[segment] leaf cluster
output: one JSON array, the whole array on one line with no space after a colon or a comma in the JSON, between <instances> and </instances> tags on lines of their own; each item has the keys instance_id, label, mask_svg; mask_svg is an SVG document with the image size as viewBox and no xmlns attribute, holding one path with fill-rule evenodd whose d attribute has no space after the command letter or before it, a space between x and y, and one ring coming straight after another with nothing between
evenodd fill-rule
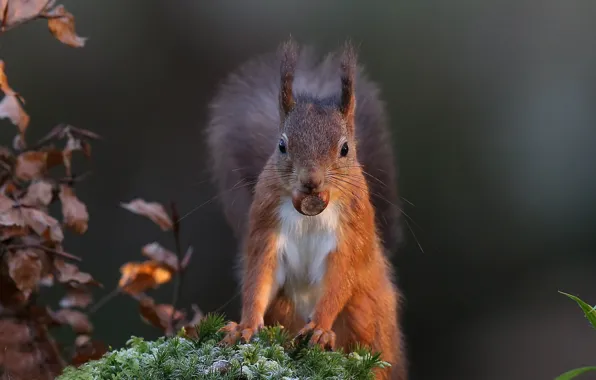
<instances>
[{"instance_id":1,"label":"leaf cluster","mask_svg":"<svg viewBox=\"0 0 596 380\"><path fill-rule=\"evenodd\" d=\"M77 265L80 258L67 252L63 248L66 230L81 235L88 231L89 215L86 205L76 196L75 186L86 177L72 174L72 162L74 155L80 154L88 160L91 156L91 141L101 138L95 133L64 124L54 128L42 139L32 146L28 146L25 135L30 119L23 108L24 100L8 83L4 62L0 60L0 88L4 97L0 103L0 118L7 118L19 128L11 147L0 145L0 290L0 375L2 379L52 379L69 363L83 362L101 356L107 349L92 339L93 326L84 311L92 302L91 287L102 287L89 273L82 272ZM54 339L51 332L62 326L69 326L75 335L74 342L66 348ZM10 24L7 17L22 15L20 5L34 3L13 1L4 8L3 26ZM50 305L42 294L42 288L55 288L63 293L58 305ZM50 210L58 204L61 216L53 215Z\"/></svg>"},{"instance_id":2,"label":"leaf cluster","mask_svg":"<svg viewBox=\"0 0 596 380\"><path fill-rule=\"evenodd\" d=\"M185 326L194 326L203 316L199 308L193 305L193 317L187 320L185 312L175 307L181 288L178 280L173 305L157 303L144 292L170 281L173 277L180 278L192 255L192 247L181 257L179 246L179 224L177 215L169 216L162 205L137 199L122 206L131 211L146 216L157 223L164 231L173 230L178 253L173 253L155 242L142 247L142 253L150 259L139 263L127 263L121 267L122 277L115 291L94 304L91 288L103 287L91 274L81 271L78 266L81 258L63 250L66 231L80 235L87 233L89 225L89 213L85 204L77 195L75 187L90 174L74 175L73 163L78 155L89 161L91 157L91 142L102 138L93 132L65 124L57 125L44 137L32 145L28 143L26 136L31 117L25 110L25 98L9 85L5 62L0 59L0 119L4 119L17 126L17 132L11 144L0 148L0 379L54 379L68 364L76 366L100 357L108 350L103 343L92 338L93 325L88 317L119 293L127 293L137 300L142 319L166 332L166 336ZM0 34L30 21L46 19L49 31L60 41L71 47L84 47L86 39L76 35L74 16L52 0L0 0ZM64 326L72 330L73 341L56 341L54 332ZM52 303L44 287L62 293L57 305Z\"/></svg>"}]
</instances>

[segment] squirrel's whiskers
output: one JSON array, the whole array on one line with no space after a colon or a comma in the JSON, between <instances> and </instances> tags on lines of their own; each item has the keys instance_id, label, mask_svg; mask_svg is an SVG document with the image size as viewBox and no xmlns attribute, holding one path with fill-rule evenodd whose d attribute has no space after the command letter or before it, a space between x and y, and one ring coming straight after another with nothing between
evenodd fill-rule
<instances>
[{"instance_id":1,"label":"squirrel's whiskers","mask_svg":"<svg viewBox=\"0 0 596 380\"><path fill-rule=\"evenodd\" d=\"M212 104L208 134L208 144L213 166L213 178L219 190L226 218L240 243L242 294L242 316L239 324L232 323L225 328L224 344L249 339L263 326L279 323L300 338L312 332L310 342L331 349L339 347L349 350L357 345L367 346L392 366L375 372L378 379L407 379L406 357L399 319L400 294L393 280L393 271L386 254L394 251L400 240L399 211L370 196L377 193L388 202L398 204L395 163L384 108L375 85L364 77L358 65L354 49L347 43L340 55L330 55L320 62L290 39L282 45L278 53L258 57L244 64L223 83ZM226 191L233 184L244 180L254 185Z\"/></svg>"}]
</instances>

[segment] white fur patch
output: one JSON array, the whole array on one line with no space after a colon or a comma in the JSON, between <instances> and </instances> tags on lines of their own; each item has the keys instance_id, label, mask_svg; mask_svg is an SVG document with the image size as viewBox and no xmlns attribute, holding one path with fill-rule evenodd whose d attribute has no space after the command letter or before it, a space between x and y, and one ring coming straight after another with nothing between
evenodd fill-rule
<instances>
[{"instance_id":1,"label":"white fur patch","mask_svg":"<svg viewBox=\"0 0 596 380\"><path fill-rule=\"evenodd\" d=\"M290 198L285 198L279 208L280 232L278 240L278 264L276 276L277 285L284 290L285 294L293 300L297 313L305 319L310 318L316 303L320 296L322 288L321 284L326 268L327 255L337 247L339 218L337 209L331 202L321 214L314 216L306 216L297 212L293 206Z\"/></svg>"}]
</instances>

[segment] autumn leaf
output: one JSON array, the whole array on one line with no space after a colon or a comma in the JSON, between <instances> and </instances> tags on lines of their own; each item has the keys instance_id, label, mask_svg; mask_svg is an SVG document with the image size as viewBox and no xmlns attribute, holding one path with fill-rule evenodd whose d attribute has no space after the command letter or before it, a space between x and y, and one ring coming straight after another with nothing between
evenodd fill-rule
<instances>
[{"instance_id":1,"label":"autumn leaf","mask_svg":"<svg viewBox=\"0 0 596 380\"><path fill-rule=\"evenodd\" d=\"M2 274L0 277L0 305L5 308L19 308L24 306L27 301L23 293L16 286L13 280L7 275ZM4 268L3 272L6 273Z\"/></svg>"},{"instance_id":2,"label":"autumn leaf","mask_svg":"<svg viewBox=\"0 0 596 380\"><path fill-rule=\"evenodd\" d=\"M72 134L68 133L68 138L67 143L63 151L63 155L64 165L66 169L67 176L71 177L72 173L71 166L72 168L72 152L79 150L83 150L80 140L73 138Z\"/></svg>"},{"instance_id":3,"label":"autumn leaf","mask_svg":"<svg viewBox=\"0 0 596 380\"><path fill-rule=\"evenodd\" d=\"M123 291L132 295L136 295L148 289L157 287L162 284L169 282L172 277L172 273L160 263L149 260L151 261L140 262L129 262L120 267L121 276L119 284Z\"/></svg>"},{"instance_id":4,"label":"autumn leaf","mask_svg":"<svg viewBox=\"0 0 596 380\"><path fill-rule=\"evenodd\" d=\"M42 267L42 263L38 255L34 251L28 250L16 250L18 251L8 253L8 268L9 274L19 290L28 298L32 291L36 290L41 276Z\"/></svg>"},{"instance_id":5,"label":"autumn leaf","mask_svg":"<svg viewBox=\"0 0 596 380\"><path fill-rule=\"evenodd\" d=\"M92 360L97 360L101 358L107 351L107 347L103 343L96 341L92 340L89 335L78 335L75 340L75 347L76 349L75 354L70 363L75 366L80 366L80 365Z\"/></svg>"},{"instance_id":6,"label":"autumn leaf","mask_svg":"<svg viewBox=\"0 0 596 380\"><path fill-rule=\"evenodd\" d=\"M37 209L28 207L20 207L19 209L25 222L25 224L32 228L38 235L49 241L57 243L62 242L63 238L64 238L62 230L58 221L46 213Z\"/></svg>"},{"instance_id":7,"label":"autumn leaf","mask_svg":"<svg viewBox=\"0 0 596 380\"><path fill-rule=\"evenodd\" d=\"M64 219L64 223L78 234L82 234L86 232L88 227L89 215L86 206L75 196L73 188L61 183L59 197L62 204L62 212Z\"/></svg>"},{"instance_id":8,"label":"autumn leaf","mask_svg":"<svg viewBox=\"0 0 596 380\"><path fill-rule=\"evenodd\" d=\"M0 194L0 225L8 226L17 225L24 225L22 218L19 219L20 215L17 210L15 206L15 202L13 200L2 194Z\"/></svg>"},{"instance_id":9,"label":"autumn leaf","mask_svg":"<svg viewBox=\"0 0 596 380\"><path fill-rule=\"evenodd\" d=\"M3 365L4 374L10 376L6 376L1 380L9 380L48 379L48 376L43 373L44 358L39 350L26 351L24 350L6 350L4 353L4 367Z\"/></svg>"},{"instance_id":10,"label":"autumn leaf","mask_svg":"<svg viewBox=\"0 0 596 380\"><path fill-rule=\"evenodd\" d=\"M28 126L30 121L30 117L25 111L21 105L19 101L17 96L5 94L4 98L0 102L0 119L8 118L11 122L19 128L19 132L24 133Z\"/></svg>"},{"instance_id":11,"label":"autumn leaf","mask_svg":"<svg viewBox=\"0 0 596 380\"><path fill-rule=\"evenodd\" d=\"M54 258L54 267L57 272L57 281L61 283L70 283L72 282L84 285L96 285L101 286L101 284L95 280L93 278L89 273L81 272L77 266L66 262L59 258Z\"/></svg>"},{"instance_id":12,"label":"autumn leaf","mask_svg":"<svg viewBox=\"0 0 596 380\"><path fill-rule=\"evenodd\" d=\"M86 308L92 301L92 295L87 289L83 288L69 287L65 296L61 299L59 304L63 308L71 308L75 307L82 308Z\"/></svg>"},{"instance_id":13,"label":"autumn leaf","mask_svg":"<svg viewBox=\"0 0 596 380\"><path fill-rule=\"evenodd\" d=\"M0 319L0 347L4 347L14 345L19 345L30 342L32 338L30 330L28 326L24 323L20 323L16 321L7 319Z\"/></svg>"},{"instance_id":14,"label":"autumn leaf","mask_svg":"<svg viewBox=\"0 0 596 380\"><path fill-rule=\"evenodd\" d=\"M54 282L54 277L51 273L45 274L47 275L42 276L39 282L39 285L42 286L49 287L53 286Z\"/></svg>"},{"instance_id":15,"label":"autumn leaf","mask_svg":"<svg viewBox=\"0 0 596 380\"><path fill-rule=\"evenodd\" d=\"M64 160L62 152L58 150L53 149L48 151L30 151L21 153L17 158L15 169L15 175L19 178L26 181L40 178L44 176L48 170L53 167L64 163Z\"/></svg>"},{"instance_id":16,"label":"autumn leaf","mask_svg":"<svg viewBox=\"0 0 596 380\"><path fill-rule=\"evenodd\" d=\"M164 207L160 204L156 202L147 202L141 199L137 198L128 203L121 203L121 206L131 212L147 217L160 226L163 231L172 230L173 224L169 216Z\"/></svg>"},{"instance_id":17,"label":"autumn leaf","mask_svg":"<svg viewBox=\"0 0 596 380\"><path fill-rule=\"evenodd\" d=\"M1 21L3 31L8 30L15 26L37 17L49 7L53 6L55 0L47 1L49 0L0 0L0 10L2 11L0 15Z\"/></svg>"},{"instance_id":18,"label":"autumn leaf","mask_svg":"<svg viewBox=\"0 0 596 380\"><path fill-rule=\"evenodd\" d=\"M166 249L157 242L153 242L146 245L142 248L142 254L146 256L152 260L160 263L167 267L170 271L174 272L178 270L178 259L176 255L172 252Z\"/></svg>"},{"instance_id":19,"label":"autumn leaf","mask_svg":"<svg viewBox=\"0 0 596 380\"><path fill-rule=\"evenodd\" d=\"M45 173L47 166L46 167L47 152L40 152L32 151L30 152L25 152L19 155L17 159L15 170L15 175L21 179L26 180L30 180L42 177Z\"/></svg>"},{"instance_id":20,"label":"autumn leaf","mask_svg":"<svg viewBox=\"0 0 596 380\"><path fill-rule=\"evenodd\" d=\"M58 311L53 313L52 312L52 316L58 323L70 325L74 332L78 334L90 334L93 330L93 326L84 313L76 310L68 309L62 309Z\"/></svg>"},{"instance_id":21,"label":"autumn leaf","mask_svg":"<svg viewBox=\"0 0 596 380\"><path fill-rule=\"evenodd\" d=\"M61 242L63 239L63 234L58 221L43 211L28 207L22 207L4 195L0 194L0 225L7 226L28 226L36 232L40 236L53 242Z\"/></svg>"},{"instance_id":22,"label":"autumn leaf","mask_svg":"<svg viewBox=\"0 0 596 380\"><path fill-rule=\"evenodd\" d=\"M182 328L184 329L184 333L190 338L197 338L196 324L197 326L204 317L204 315L197 305L191 305L193 312L193 316L190 321L184 322Z\"/></svg>"},{"instance_id":23,"label":"autumn leaf","mask_svg":"<svg viewBox=\"0 0 596 380\"><path fill-rule=\"evenodd\" d=\"M174 309L172 305L164 304L156 304L152 298L148 297L143 297L139 302L141 318L147 323L164 331L168 330L170 326L170 322L171 318L175 322L184 318L185 314L177 309L174 313Z\"/></svg>"},{"instance_id":24,"label":"autumn leaf","mask_svg":"<svg viewBox=\"0 0 596 380\"><path fill-rule=\"evenodd\" d=\"M11 226L0 226L0 241L4 241L13 238L17 237L21 237L29 234L30 232L29 228L26 226L11 225Z\"/></svg>"},{"instance_id":25,"label":"autumn leaf","mask_svg":"<svg viewBox=\"0 0 596 380\"><path fill-rule=\"evenodd\" d=\"M24 197L20 199L20 203L27 206L38 207L44 207L48 206L51 202L53 198L53 192L54 186L50 183L46 181L42 180L38 180L30 184Z\"/></svg>"},{"instance_id":26,"label":"autumn leaf","mask_svg":"<svg viewBox=\"0 0 596 380\"><path fill-rule=\"evenodd\" d=\"M22 107L21 102L22 100L19 95L9 86L6 74L4 69L5 65L3 60L0 60L0 88L5 95L0 104L0 118L8 118L15 125L19 128L20 136L22 137L29 124L30 118Z\"/></svg>"},{"instance_id":27,"label":"autumn leaf","mask_svg":"<svg viewBox=\"0 0 596 380\"><path fill-rule=\"evenodd\" d=\"M67 45L73 47L84 47L87 38L81 37L76 34L75 27L75 20L73 15L66 10L64 6L60 5L45 13L44 16L48 18L48 27L50 31L58 40Z\"/></svg>"}]
</instances>

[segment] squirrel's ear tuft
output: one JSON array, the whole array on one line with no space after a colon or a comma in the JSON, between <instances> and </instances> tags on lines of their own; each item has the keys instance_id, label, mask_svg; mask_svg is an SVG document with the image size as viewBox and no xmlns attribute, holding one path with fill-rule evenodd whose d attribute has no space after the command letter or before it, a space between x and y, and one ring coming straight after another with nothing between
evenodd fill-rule
<instances>
[{"instance_id":1,"label":"squirrel's ear tuft","mask_svg":"<svg viewBox=\"0 0 596 380\"><path fill-rule=\"evenodd\" d=\"M280 110L282 117L286 116L293 108L295 103L292 91L295 70L298 57L298 46L291 36L289 39L282 43L279 49L279 53L281 57L280 73L281 77L280 102Z\"/></svg>"},{"instance_id":2,"label":"squirrel's ear tuft","mask_svg":"<svg viewBox=\"0 0 596 380\"><path fill-rule=\"evenodd\" d=\"M340 110L346 119L352 119L354 116L356 102L355 97L355 80L357 61L357 55L354 47L349 40L345 42L343 52L341 58L341 82L342 88L340 106Z\"/></svg>"}]
</instances>

